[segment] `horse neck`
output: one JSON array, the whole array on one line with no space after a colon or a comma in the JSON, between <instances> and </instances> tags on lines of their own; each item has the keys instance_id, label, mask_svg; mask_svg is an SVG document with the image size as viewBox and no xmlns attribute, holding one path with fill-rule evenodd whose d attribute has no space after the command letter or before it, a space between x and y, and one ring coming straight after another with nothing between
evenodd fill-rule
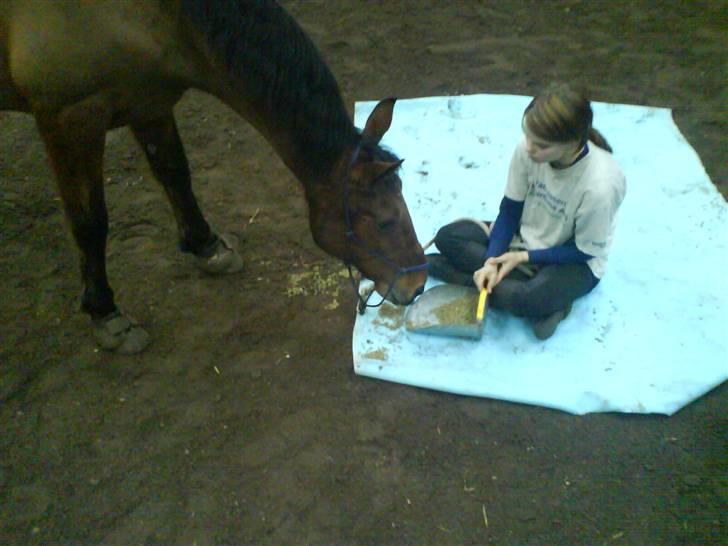
<instances>
[{"instance_id":1,"label":"horse neck","mask_svg":"<svg viewBox=\"0 0 728 546\"><path fill-rule=\"evenodd\" d=\"M279 110L264 101L251 101L244 88L232 93L226 93L226 97L222 99L255 127L266 139L276 151L279 156L306 188L336 183L335 174L347 165L351 154L360 138L359 134L343 108L331 110L332 102L326 102L326 95L318 96L316 100L301 104L300 109L283 114ZM337 91L337 99L341 100Z\"/></svg>"},{"instance_id":2,"label":"horse neck","mask_svg":"<svg viewBox=\"0 0 728 546\"><path fill-rule=\"evenodd\" d=\"M359 136L347 113L336 81L313 44L294 20L274 2L231 2L227 0L182 0L182 8L202 40L202 48L208 61L208 73L202 85L242 115L264 135L288 166L305 186L328 182L348 151L354 147Z\"/></svg>"}]
</instances>

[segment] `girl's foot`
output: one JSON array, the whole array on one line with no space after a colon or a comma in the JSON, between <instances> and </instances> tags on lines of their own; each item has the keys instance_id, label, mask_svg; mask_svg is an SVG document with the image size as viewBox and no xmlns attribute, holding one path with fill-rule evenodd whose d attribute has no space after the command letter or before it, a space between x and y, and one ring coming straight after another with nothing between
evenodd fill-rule
<instances>
[{"instance_id":1,"label":"girl's foot","mask_svg":"<svg viewBox=\"0 0 728 546\"><path fill-rule=\"evenodd\" d=\"M562 310L557 311L545 317L535 320L533 324L533 331L536 337L540 340L545 340L552 336L557 328L559 323L570 313L572 305L570 303L567 308Z\"/></svg>"}]
</instances>

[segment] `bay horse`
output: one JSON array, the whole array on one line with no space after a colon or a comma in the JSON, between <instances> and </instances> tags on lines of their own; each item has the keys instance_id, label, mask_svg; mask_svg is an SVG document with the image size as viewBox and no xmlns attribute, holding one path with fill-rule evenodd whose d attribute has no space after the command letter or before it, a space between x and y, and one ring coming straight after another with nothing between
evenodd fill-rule
<instances>
[{"instance_id":1,"label":"bay horse","mask_svg":"<svg viewBox=\"0 0 728 546\"><path fill-rule=\"evenodd\" d=\"M225 237L212 232L192 192L189 168L172 109L188 88L196 88L217 97L251 123L269 142L304 187L312 236L320 248L373 280L377 292L394 304L408 304L422 291L426 278L425 259L402 194L398 170L401 160L378 144L390 126L395 99L382 100L374 109L361 132L354 126L346 110L336 81L312 42L289 14L273 0L1 0L0 5L0 109L32 113L49 156L69 226L79 250L82 284L81 309L90 315L100 347L121 353L141 352L151 336L119 310L107 278L105 253L108 227L102 168L106 131L129 125L172 207L178 228L180 249L195 256L202 269L216 274L240 271L243 260Z\"/></svg>"}]
</instances>

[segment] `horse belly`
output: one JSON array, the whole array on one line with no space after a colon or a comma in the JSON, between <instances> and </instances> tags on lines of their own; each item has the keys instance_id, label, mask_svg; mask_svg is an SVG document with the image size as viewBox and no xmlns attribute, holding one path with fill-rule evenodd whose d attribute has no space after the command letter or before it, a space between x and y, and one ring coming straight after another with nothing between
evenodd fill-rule
<instances>
[{"instance_id":1,"label":"horse belly","mask_svg":"<svg viewBox=\"0 0 728 546\"><path fill-rule=\"evenodd\" d=\"M28 111L28 105L15 87L10 72L9 57L9 53L7 45L7 25L6 27L7 14L5 11L6 5L0 8L0 111L5 110L15 110Z\"/></svg>"}]
</instances>

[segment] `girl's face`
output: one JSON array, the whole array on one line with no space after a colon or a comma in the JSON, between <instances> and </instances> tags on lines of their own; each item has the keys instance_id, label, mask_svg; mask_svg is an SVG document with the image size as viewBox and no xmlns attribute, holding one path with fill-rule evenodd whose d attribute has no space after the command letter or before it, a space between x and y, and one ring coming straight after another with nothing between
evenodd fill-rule
<instances>
[{"instance_id":1,"label":"girl's face","mask_svg":"<svg viewBox=\"0 0 728 546\"><path fill-rule=\"evenodd\" d=\"M532 134L528 127L524 125L524 132L526 139L526 150L530 159L537 163L551 163L557 166L561 164L565 166L571 164L581 150L578 140L566 143L546 141Z\"/></svg>"}]
</instances>

